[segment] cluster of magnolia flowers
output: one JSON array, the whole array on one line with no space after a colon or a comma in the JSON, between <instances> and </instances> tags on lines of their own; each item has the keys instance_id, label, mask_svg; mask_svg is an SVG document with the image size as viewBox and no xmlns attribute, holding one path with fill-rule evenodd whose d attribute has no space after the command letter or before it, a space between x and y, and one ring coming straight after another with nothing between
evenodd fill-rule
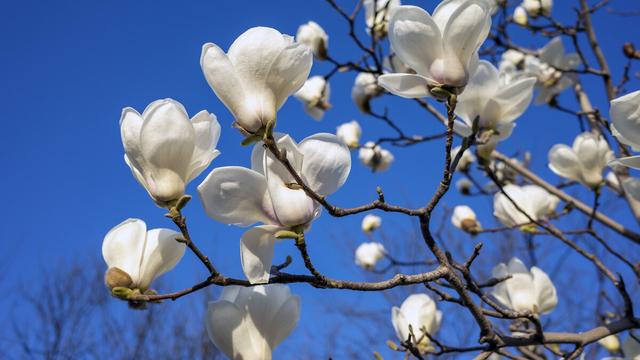
<instances>
[{"instance_id":1,"label":"cluster of magnolia flowers","mask_svg":"<svg viewBox=\"0 0 640 360\"><path fill-rule=\"evenodd\" d=\"M291 170L314 192L323 197L338 191L347 179L351 168L351 150L359 149L359 160L374 171L387 171L395 156L375 142L360 143L362 129L356 120L340 125L335 134L319 133L297 142L288 134L273 132L278 111L291 95L300 100L308 114L319 121L330 107L330 86L325 77L309 75L314 60L328 59L329 36L316 22L301 25L295 39L272 28L256 27L246 31L225 51L212 42L203 45L200 63L206 81L235 119L233 126L246 136L244 144L254 143L250 168L234 166L214 168L196 188L208 217L225 224L248 227L239 244L242 269L252 287L226 286L219 300L209 304L206 321L209 335L217 347L232 359L270 359L273 349L291 333L300 318L300 301L286 285L268 284L276 243L284 236L301 235L321 213L320 204L305 193ZM478 58L478 50L488 35L494 3L490 0L445 0L430 14L420 7L400 5L398 0L364 0L367 29L378 39L388 37L395 54L385 59L385 73L359 72L352 90L352 98L362 112L370 112L370 100L387 92L406 98L431 97L443 102L449 96L457 96L455 132L462 137L477 136L477 156L486 162L498 143L511 135L515 122L531 103L535 87L539 90L538 102L546 102L573 83L573 76L562 71L576 68L578 62L573 55L566 55L559 37L535 54L507 51L499 68ZM170 98L152 102L142 113L125 107L120 122L125 159L135 178L159 207L176 210L184 199L186 185L202 173L219 154L220 126L215 115L203 110L191 117L180 103ZM124 298L137 294L154 294L151 285L157 277L177 266L187 248L181 234L168 229L148 229L142 219L128 219L110 230L103 240L103 257L108 266L105 282L114 295ZM492 276L507 279L497 284L491 294L507 308L541 314L553 310L557 303L556 291L548 276L538 267L528 268L516 257L507 264L498 264ZM557 145L549 153L550 168L559 175L593 188L601 186L603 169L614 159L605 139L589 132L576 137L573 146ZM494 196L494 215L506 226L521 227L553 214L559 200L538 186L512 183ZM436 334L443 317L428 294L413 294L392 311L392 322L400 341L412 341L421 352L429 349L429 338L421 333ZM640 91L612 101L611 116L615 134L624 143L640 150ZM383 245L372 240L359 246L355 253L355 264L369 270L388 255ZM483 230L472 208L458 205L453 212L452 225L473 234ZM530 15L550 12L550 2L533 0L522 4ZM370 234L381 226L381 218L369 214L362 221L362 231ZM462 152L456 168L465 172L476 159L473 153ZM264 146L263 139L269 139L283 153L290 167ZM639 157L617 159L617 164L640 168Z\"/></svg>"}]
</instances>

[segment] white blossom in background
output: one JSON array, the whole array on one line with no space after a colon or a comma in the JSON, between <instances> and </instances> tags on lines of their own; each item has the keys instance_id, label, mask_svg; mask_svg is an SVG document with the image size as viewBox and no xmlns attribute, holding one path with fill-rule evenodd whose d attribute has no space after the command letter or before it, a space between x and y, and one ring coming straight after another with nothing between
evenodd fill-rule
<instances>
[{"instance_id":1,"label":"white blossom in background","mask_svg":"<svg viewBox=\"0 0 640 360\"><path fill-rule=\"evenodd\" d=\"M528 20L527 11L521 6L517 6L514 10L513 17L513 21L517 24L518 24L522 26L526 26L528 22Z\"/></svg>"},{"instance_id":2,"label":"white blossom in background","mask_svg":"<svg viewBox=\"0 0 640 360\"><path fill-rule=\"evenodd\" d=\"M381 227L382 221L381 217L371 214L367 214L362 220L361 224L361 228L363 232L368 233L370 233Z\"/></svg>"},{"instance_id":3,"label":"white blossom in background","mask_svg":"<svg viewBox=\"0 0 640 360\"><path fill-rule=\"evenodd\" d=\"M370 100L383 94L384 89L379 86L375 75L367 72L360 72L356 77L352 88L351 95L352 99L362 113L370 113L371 109L370 104Z\"/></svg>"},{"instance_id":4,"label":"white blossom in background","mask_svg":"<svg viewBox=\"0 0 640 360\"><path fill-rule=\"evenodd\" d=\"M532 77L523 78L508 84L501 81L498 69L488 62L484 60L480 61L465 90L458 98L457 106L455 110L458 117L454 124L454 128L457 133L466 137L471 135L474 119L478 118L478 136L484 143L477 146L478 154L486 159L495 148L498 142L510 136L514 126L514 122L527 108L531 102L533 95L533 88L537 80Z\"/></svg>"},{"instance_id":5,"label":"white blossom in background","mask_svg":"<svg viewBox=\"0 0 640 360\"><path fill-rule=\"evenodd\" d=\"M640 179L633 177L628 177L623 180L622 184L622 188L623 188L625 192L635 199L635 200L640 201Z\"/></svg>"},{"instance_id":6,"label":"white blossom in background","mask_svg":"<svg viewBox=\"0 0 640 360\"><path fill-rule=\"evenodd\" d=\"M423 332L422 329L426 330L429 335L435 335L440 328L442 317L442 312L437 310L436 303L426 294L413 294L408 296L399 308L395 306L392 309L392 323L399 341L408 341L410 332L409 329L410 324L416 339L421 339L420 343L414 345L422 352L426 352L431 342L427 336L422 336Z\"/></svg>"},{"instance_id":7,"label":"white blossom in background","mask_svg":"<svg viewBox=\"0 0 640 360\"><path fill-rule=\"evenodd\" d=\"M611 101L610 116L612 124L611 128L614 135L619 141L627 145L631 146L634 151L640 151L640 90L615 99ZM636 169L640 169L640 156L639 155L617 159L616 163Z\"/></svg>"},{"instance_id":8,"label":"white blossom in background","mask_svg":"<svg viewBox=\"0 0 640 360\"><path fill-rule=\"evenodd\" d=\"M462 155L459 160L457 165L456 170L461 171L465 171L469 169L472 163L476 161L476 158L468 148ZM451 157L452 161L453 161L462 147L458 146L451 149Z\"/></svg>"},{"instance_id":9,"label":"white blossom in background","mask_svg":"<svg viewBox=\"0 0 640 360\"><path fill-rule=\"evenodd\" d=\"M276 239L275 234L281 230L290 230L308 226L320 214L320 205L306 194L299 186L295 186L296 181L282 164L259 143L254 146L251 162L251 169L233 166L214 169L197 188L206 213L212 218L223 223L244 226L248 226L259 222L263 224L252 228L243 234L241 240L241 260L244 273L251 283L264 283L268 281ZM333 134L321 133L307 137L298 144L288 135L276 134L278 148L286 151L287 157L296 172L313 191L324 196L330 195L339 189L347 179L351 165L351 157L348 147Z\"/></svg>"},{"instance_id":10,"label":"white blossom in background","mask_svg":"<svg viewBox=\"0 0 640 360\"><path fill-rule=\"evenodd\" d=\"M510 260L508 264L501 263L495 267L492 272L492 276L497 279L501 279L511 274L510 278L495 285L491 294L501 303L510 309L517 311L528 311L538 314L542 314L550 312L556 307L558 300L555 287L546 273L534 265L529 271L520 259L515 257Z\"/></svg>"},{"instance_id":11,"label":"white blossom in background","mask_svg":"<svg viewBox=\"0 0 640 360\"><path fill-rule=\"evenodd\" d=\"M313 21L309 21L299 27L295 38L297 43L301 43L310 48L317 60L325 60L328 55L328 46L329 38L326 32L320 25Z\"/></svg>"},{"instance_id":12,"label":"white blossom in background","mask_svg":"<svg viewBox=\"0 0 640 360\"><path fill-rule=\"evenodd\" d=\"M521 5L528 14L530 16L535 18L541 15L549 16L552 10L553 4L553 0L523 0L522 5Z\"/></svg>"},{"instance_id":13,"label":"white blossom in background","mask_svg":"<svg viewBox=\"0 0 640 360\"><path fill-rule=\"evenodd\" d=\"M622 348L625 355L625 359L634 360L640 360L640 343L631 336L629 334L623 344ZM635 334L637 338L637 336L639 335Z\"/></svg>"},{"instance_id":14,"label":"white blossom in background","mask_svg":"<svg viewBox=\"0 0 640 360\"><path fill-rule=\"evenodd\" d=\"M159 206L167 207L184 195L186 185L203 171L220 152L215 149L220 135L220 127L215 116L204 110L198 113L190 120L186 110L179 102L171 99L164 99L151 102L141 115L133 108L124 108L120 119L121 137L125 152L125 161L136 179L147 191L151 197Z\"/></svg>"},{"instance_id":15,"label":"white blossom in background","mask_svg":"<svg viewBox=\"0 0 640 360\"><path fill-rule=\"evenodd\" d=\"M367 32L372 33L373 36L378 39L382 39L387 35L389 18L393 11L401 5L400 0L364 0L365 19L367 28Z\"/></svg>"},{"instance_id":16,"label":"white blossom in background","mask_svg":"<svg viewBox=\"0 0 640 360\"><path fill-rule=\"evenodd\" d=\"M392 54L383 58L383 66L387 72L392 73L415 73L415 71L408 66L395 54Z\"/></svg>"},{"instance_id":17,"label":"white blossom in background","mask_svg":"<svg viewBox=\"0 0 640 360\"><path fill-rule=\"evenodd\" d=\"M558 198L550 194L544 189L536 185L530 185L520 186L513 184L507 184L503 189L508 196L517 203L520 208L534 220L540 220L554 212L559 202ZM506 196L499 191L494 197L494 215L506 226L517 226L527 224L531 222L528 217L518 210Z\"/></svg>"},{"instance_id":18,"label":"white blossom in background","mask_svg":"<svg viewBox=\"0 0 640 360\"><path fill-rule=\"evenodd\" d=\"M456 227L466 232L473 233L482 230L482 228L480 224L477 220L475 212L469 206L463 205L459 205L454 208L451 220L452 224Z\"/></svg>"},{"instance_id":19,"label":"white blossom in background","mask_svg":"<svg viewBox=\"0 0 640 360\"><path fill-rule=\"evenodd\" d=\"M303 87L294 94L294 96L303 103L305 112L316 120L321 120L326 110L327 110L332 106L329 102L330 92L330 85L323 76L313 76L304 83Z\"/></svg>"},{"instance_id":20,"label":"white blossom in background","mask_svg":"<svg viewBox=\"0 0 640 360\"><path fill-rule=\"evenodd\" d=\"M579 182L588 187L595 188L599 186L603 181L603 171L607 165L613 158L613 154L604 138L589 132L585 132L577 136L574 141L572 147L562 144L556 144L550 150L548 155L549 167L553 172L562 177Z\"/></svg>"},{"instance_id":21,"label":"white blossom in background","mask_svg":"<svg viewBox=\"0 0 640 360\"><path fill-rule=\"evenodd\" d=\"M314 56L306 45L294 42L293 37L282 34L275 29L264 27L255 27L246 31L235 40L226 54L220 47L212 43L203 44L200 62L205 78L217 96L235 117L235 125L245 134L259 133L267 124L275 122L277 112L289 97L302 87L309 74Z\"/></svg>"},{"instance_id":22,"label":"white blossom in background","mask_svg":"<svg viewBox=\"0 0 640 360\"><path fill-rule=\"evenodd\" d=\"M609 353L614 354L618 353L620 351L621 345L619 339L617 335L611 335L598 340L598 344L605 348Z\"/></svg>"},{"instance_id":23,"label":"white blossom in background","mask_svg":"<svg viewBox=\"0 0 640 360\"><path fill-rule=\"evenodd\" d=\"M415 70L417 74L383 74L378 79L379 84L393 94L408 98L417 98L431 96L431 88L442 87L459 95L463 91L478 60L477 51L488 35L491 24L491 5L489 0L445 0L439 4L431 15L421 8L414 6L400 6L392 14L389 24L389 37L392 47L397 55L406 65Z\"/></svg>"},{"instance_id":24,"label":"white blossom in background","mask_svg":"<svg viewBox=\"0 0 640 360\"><path fill-rule=\"evenodd\" d=\"M365 269L374 269L378 261L385 257L386 251L384 247L381 243L375 242L369 242L360 244L356 250L355 255L355 263L359 266Z\"/></svg>"},{"instance_id":25,"label":"white blossom in background","mask_svg":"<svg viewBox=\"0 0 640 360\"><path fill-rule=\"evenodd\" d=\"M466 178L462 178L458 180L457 181L455 185L455 186L458 192L459 192L464 195L469 195L473 187L473 183L468 179Z\"/></svg>"},{"instance_id":26,"label":"white blossom in background","mask_svg":"<svg viewBox=\"0 0 640 360\"><path fill-rule=\"evenodd\" d=\"M148 231L144 221L137 219L128 219L110 230L104 238L102 246L102 254L108 268L105 278L105 282L109 288L122 287L139 290L143 293L148 290L152 282L159 276L173 269L183 256L186 248L185 244L175 240L181 238L180 233L167 229L153 229Z\"/></svg>"},{"instance_id":27,"label":"white blossom in background","mask_svg":"<svg viewBox=\"0 0 640 360\"><path fill-rule=\"evenodd\" d=\"M362 131L361 127L355 119L350 122L344 123L340 125L336 128L336 133L337 137L347 145L350 149L354 149L358 148L361 135Z\"/></svg>"},{"instance_id":28,"label":"white blossom in background","mask_svg":"<svg viewBox=\"0 0 640 360\"><path fill-rule=\"evenodd\" d=\"M535 75L538 80L536 87L538 91L538 95L535 101L536 104L542 104L550 102L554 97L575 83L576 77L574 73L564 73L558 70L574 70L580 65L580 59L578 55L574 53L565 55L565 51L564 46L560 37L556 37L538 51L538 57L528 55L525 59L524 71L528 74Z\"/></svg>"},{"instance_id":29,"label":"white blossom in background","mask_svg":"<svg viewBox=\"0 0 640 360\"><path fill-rule=\"evenodd\" d=\"M209 302L205 318L205 323L209 337L216 347L230 359L237 360L271 360L273 350L284 340L288 337L296 326L300 316L300 297L291 294L288 286L281 284L274 284L250 287L234 286L225 286L218 301Z\"/></svg>"},{"instance_id":30,"label":"white blossom in background","mask_svg":"<svg viewBox=\"0 0 640 360\"><path fill-rule=\"evenodd\" d=\"M370 168L375 172L379 172L386 171L394 160L394 156L387 150L383 148L371 141L364 144L364 146L360 148L359 153L359 158L362 163L366 166Z\"/></svg>"}]
</instances>

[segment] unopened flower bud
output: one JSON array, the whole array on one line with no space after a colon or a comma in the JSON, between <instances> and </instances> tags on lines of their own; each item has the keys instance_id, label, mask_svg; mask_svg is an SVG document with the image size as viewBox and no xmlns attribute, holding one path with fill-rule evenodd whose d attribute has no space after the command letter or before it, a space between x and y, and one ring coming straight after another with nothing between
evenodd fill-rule
<instances>
[{"instance_id":1,"label":"unopened flower bud","mask_svg":"<svg viewBox=\"0 0 640 360\"><path fill-rule=\"evenodd\" d=\"M109 289L113 289L117 287L129 288L133 283L133 281L130 275L124 271L116 267L112 267L107 270L105 277L105 283Z\"/></svg>"}]
</instances>

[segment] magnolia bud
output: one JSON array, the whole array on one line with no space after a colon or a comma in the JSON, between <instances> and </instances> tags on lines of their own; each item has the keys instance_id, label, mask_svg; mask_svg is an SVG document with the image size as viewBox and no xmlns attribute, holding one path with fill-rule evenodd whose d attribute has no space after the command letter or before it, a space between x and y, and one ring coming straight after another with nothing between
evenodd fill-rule
<instances>
[{"instance_id":1,"label":"magnolia bud","mask_svg":"<svg viewBox=\"0 0 640 360\"><path fill-rule=\"evenodd\" d=\"M113 267L108 269L105 275L105 283L109 289L113 289L117 287L129 288L133 283L133 281L130 275L124 271L116 267Z\"/></svg>"}]
</instances>

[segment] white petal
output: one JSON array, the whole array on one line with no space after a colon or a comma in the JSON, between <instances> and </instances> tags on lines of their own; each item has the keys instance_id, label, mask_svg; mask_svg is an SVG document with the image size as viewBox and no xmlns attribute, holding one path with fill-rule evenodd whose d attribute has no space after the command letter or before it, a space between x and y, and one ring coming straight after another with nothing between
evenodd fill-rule
<instances>
[{"instance_id":1,"label":"white petal","mask_svg":"<svg viewBox=\"0 0 640 360\"><path fill-rule=\"evenodd\" d=\"M613 161L612 160L612 164L618 164L631 168L636 169L640 169L640 156L631 156L629 157L619 158Z\"/></svg>"},{"instance_id":2,"label":"white petal","mask_svg":"<svg viewBox=\"0 0 640 360\"><path fill-rule=\"evenodd\" d=\"M506 280L495 285L492 290L491 295L495 298L501 303L508 308L513 308L507 290L505 283ZM506 264L501 263L492 269L492 277L497 279L501 279L509 275Z\"/></svg>"},{"instance_id":3,"label":"white petal","mask_svg":"<svg viewBox=\"0 0 640 360\"><path fill-rule=\"evenodd\" d=\"M194 116L191 121L195 132L195 146L190 169L190 174L187 180L189 182L199 175L221 152L215 149L220 136L221 128L215 115L203 110Z\"/></svg>"},{"instance_id":4,"label":"white petal","mask_svg":"<svg viewBox=\"0 0 640 360\"><path fill-rule=\"evenodd\" d=\"M428 79L420 75L395 73L397 74L385 74L378 77L378 84L394 95L406 98L421 98L430 96L429 87L430 83Z\"/></svg>"},{"instance_id":5,"label":"white petal","mask_svg":"<svg viewBox=\"0 0 640 360\"><path fill-rule=\"evenodd\" d=\"M297 296L289 296L285 303L282 304L272 318L272 325L271 323L272 331L268 334L269 338L268 339L272 349L274 349L284 340L289 336L298 323L300 315L300 298Z\"/></svg>"},{"instance_id":6,"label":"white petal","mask_svg":"<svg viewBox=\"0 0 640 360\"><path fill-rule=\"evenodd\" d=\"M111 229L104 238L102 246L102 254L108 268L116 267L127 273L136 285L139 281L140 276L139 272L145 245L147 235L145 222L138 219L128 219Z\"/></svg>"},{"instance_id":7,"label":"white petal","mask_svg":"<svg viewBox=\"0 0 640 360\"><path fill-rule=\"evenodd\" d=\"M555 37L547 44L541 49L539 57L541 61L548 63L556 67L560 67L563 65L561 63L564 57L564 46L560 37Z\"/></svg>"},{"instance_id":8,"label":"white petal","mask_svg":"<svg viewBox=\"0 0 640 360\"><path fill-rule=\"evenodd\" d=\"M335 135L327 133L319 133L306 138L300 142L299 149L303 156L302 174L308 185L316 192L322 195L328 195L333 193L339 189L345 182L349 174L351 167L351 155L347 146Z\"/></svg>"},{"instance_id":9,"label":"white petal","mask_svg":"<svg viewBox=\"0 0 640 360\"><path fill-rule=\"evenodd\" d=\"M140 267L140 281L139 285L141 289L147 289L153 281L159 276L174 268L184 254L186 248L185 244L177 241L181 236L179 233L168 229L153 229L147 232L147 238L142 263Z\"/></svg>"},{"instance_id":10,"label":"white petal","mask_svg":"<svg viewBox=\"0 0 640 360\"><path fill-rule=\"evenodd\" d=\"M537 310L541 313L547 313L551 311L556 307L558 300L555 287L546 273L537 267L531 267L531 273L533 277L533 282L538 299L538 303L541 308Z\"/></svg>"},{"instance_id":11,"label":"white petal","mask_svg":"<svg viewBox=\"0 0 640 360\"><path fill-rule=\"evenodd\" d=\"M491 21L489 9L484 1L480 0L470 0L462 4L453 12L448 20L443 33L443 40L445 51L454 53L463 66L468 67L473 54L476 53L480 46L485 40L488 34ZM433 15L440 17L439 11Z\"/></svg>"},{"instance_id":12,"label":"white petal","mask_svg":"<svg viewBox=\"0 0 640 360\"><path fill-rule=\"evenodd\" d=\"M209 337L216 347L226 355L230 359L238 359L238 355L251 351L252 347L251 341L248 335L249 330L247 327L243 318L244 314L236 305L227 301L217 301L208 303L208 308L206 316L206 326Z\"/></svg>"},{"instance_id":13,"label":"white petal","mask_svg":"<svg viewBox=\"0 0 640 360\"><path fill-rule=\"evenodd\" d=\"M531 275L526 268L519 260L514 258L509 264L509 272L513 277L504 282L505 283L513 309L517 311L521 311L525 310L532 311L536 310L537 306L537 295L534 288L533 279Z\"/></svg>"},{"instance_id":14,"label":"white petal","mask_svg":"<svg viewBox=\"0 0 640 360\"><path fill-rule=\"evenodd\" d=\"M533 96L533 88L536 82L535 78L530 77L518 80L502 88L495 95L494 101L499 102L501 109L501 116L499 121L503 123L510 122L521 116L530 104Z\"/></svg>"},{"instance_id":15,"label":"white petal","mask_svg":"<svg viewBox=\"0 0 640 360\"><path fill-rule=\"evenodd\" d=\"M289 96L293 94L302 87L309 74L312 65L313 55L309 48L302 44L295 43L287 46L273 63L267 81L268 86L274 90L277 110L282 106Z\"/></svg>"},{"instance_id":16,"label":"white petal","mask_svg":"<svg viewBox=\"0 0 640 360\"><path fill-rule=\"evenodd\" d=\"M406 341L409 336L409 324L401 311L398 307L394 306L392 309L392 324L397 336L400 341Z\"/></svg>"},{"instance_id":17,"label":"white petal","mask_svg":"<svg viewBox=\"0 0 640 360\"><path fill-rule=\"evenodd\" d=\"M570 179L580 181L582 178L580 161L573 149L563 144L557 144L551 148L548 155L549 167L553 172L560 176Z\"/></svg>"},{"instance_id":18,"label":"white petal","mask_svg":"<svg viewBox=\"0 0 640 360\"><path fill-rule=\"evenodd\" d=\"M276 242L275 233L282 228L274 225L261 225L253 228L245 232L242 236L240 249L241 259L243 271L248 280L253 284L260 283L267 283L269 279L269 274L273 259L275 240Z\"/></svg>"},{"instance_id":19,"label":"white petal","mask_svg":"<svg viewBox=\"0 0 640 360\"><path fill-rule=\"evenodd\" d=\"M471 126L474 119L482 113L487 103L497 91L499 83L499 72L492 64L486 61L482 60L478 64L467 85L463 93L458 96L458 103L456 107L456 114L465 121L467 125Z\"/></svg>"},{"instance_id":20,"label":"white petal","mask_svg":"<svg viewBox=\"0 0 640 360\"><path fill-rule=\"evenodd\" d=\"M275 222L275 217L272 204L268 193L266 180L264 176L252 170L240 167L221 167L213 170L198 187L198 192L206 213L212 218L223 223L247 226L257 222L271 224Z\"/></svg>"},{"instance_id":21,"label":"white petal","mask_svg":"<svg viewBox=\"0 0 640 360\"><path fill-rule=\"evenodd\" d=\"M138 173L142 172L144 160L140 147L140 133L143 123L143 118L135 109L128 107L123 109L120 120L121 132L121 138L125 152L125 156L127 163L131 168L134 175L137 170Z\"/></svg>"},{"instance_id":22,"label":"white petal","mask_svg":"<svg viewBox=\"0 0 640 360\"><path fill-rule=\"evenodd\" d=\"M633 197L635 200L640 201L640 179L631 177L626 177L623 181L622 185L625 192Z\"/></svg>"},{"instance_id":23,"label":"white petal","mask_svg":"<svg viewBox=\"0 0 640 360\"><path fill-rule=\"evenodd\" d=\"M617 131L628 141L624 142L637 148L640 148L640 91L637 91L615 99L611 101L610 117Z\"/></svg>"}]
</instances>

